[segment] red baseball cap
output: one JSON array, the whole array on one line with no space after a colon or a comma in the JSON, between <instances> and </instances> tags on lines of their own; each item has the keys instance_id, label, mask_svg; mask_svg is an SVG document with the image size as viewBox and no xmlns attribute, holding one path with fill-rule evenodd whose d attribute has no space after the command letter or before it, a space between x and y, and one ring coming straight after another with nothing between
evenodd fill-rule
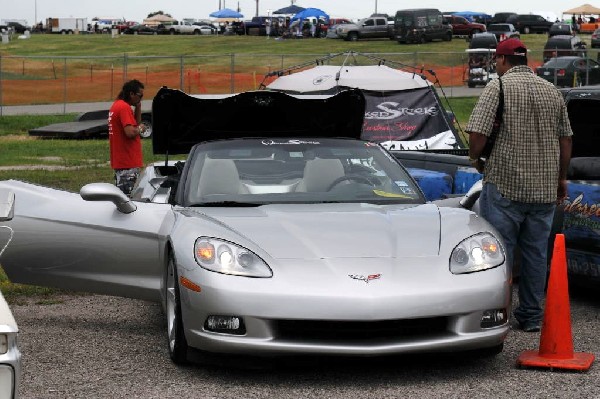
<instances>
[{"instance_id":1,"label":"red baseball cap","mask_svg":"<svg viewBox=\"0 0 600 399\"><path fill-rule=\"evenodd\" d=\"M515 38L510 38L500 42L497 46L496 51L496 55L508 55L527 56L527 48L519 39Z\"/></svg>"}]
</instances>

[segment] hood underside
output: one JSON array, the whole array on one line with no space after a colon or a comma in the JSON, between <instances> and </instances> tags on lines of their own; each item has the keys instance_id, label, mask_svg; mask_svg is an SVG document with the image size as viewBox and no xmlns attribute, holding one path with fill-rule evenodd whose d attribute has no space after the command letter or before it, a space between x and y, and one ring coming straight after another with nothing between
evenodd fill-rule
<instances>
[{"instance_id":1,"label":"hood underside","mask_svg":"<svg viewBox=\"0 0 600 399\"><path fill-rule=\"evenodd\" d=\"M351 89L332 96L295 96L269 91L252 91L224 97L217 96L202 98L188 95L178 90L161 88L154 98L152 106L153 150L154 154L187 154L193 145L205 141L250 137L273 138L277 137L312 138L320 137L327 138L335 137L360 139L365 109L365 98L360 90Z\"/></svg>"}]
</instances>

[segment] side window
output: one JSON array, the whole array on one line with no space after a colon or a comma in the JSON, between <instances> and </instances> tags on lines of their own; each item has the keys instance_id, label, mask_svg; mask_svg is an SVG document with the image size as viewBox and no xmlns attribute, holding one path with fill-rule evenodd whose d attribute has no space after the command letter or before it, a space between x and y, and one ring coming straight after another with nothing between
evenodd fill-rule
<instances>
[{"instance_id":1,"label":"side window","mask_svg":"<svg viewBox=\"0 0 600 399\"><path fill-rule=\"evenodd\" d=\"M370 19L371 20L367 20L364 22L364 26L374 26L374 20Z\"/></svg>"},{"instance_id":2,"label":"side window","mask_svg":"<svg viewBox=\"0 0 600 399\"><path fill-rule=\"evenodd\" d=\"M461 24L468 24L467 20L466 19L462 17L458 17L456 21L456 23Z\"/></svg>"},{"instance_id":3,"label":"side window","mask_svg":"<svg viewBox=\"0 0 600 399\"><path fill-rule=\"evenodd\" d=\"M377 19L376 21L376 25L380 26L387 25L387 24L386 20L382 19Z\"/></svg>"},{"instance_id":4,"label":"side window","mask_svg":"<svg viewBox=\"0 0 600 399\"><path fill-rule=\"evenodd\" d=\"M443 18L441 14L429 14L427 17L428 22L430 26L440 25L442 22ZM447 21L450 22L452 21Z\"/></svg>"}]
</instances>

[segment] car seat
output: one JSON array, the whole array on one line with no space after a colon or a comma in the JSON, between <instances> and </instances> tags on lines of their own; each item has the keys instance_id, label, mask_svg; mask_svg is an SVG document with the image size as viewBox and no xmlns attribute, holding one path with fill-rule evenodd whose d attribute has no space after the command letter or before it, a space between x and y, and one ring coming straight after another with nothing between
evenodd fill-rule
<instances>
[{"instance_id":1,"label":"car seat","mask_svg":"<svg viewBox=\"0 0 600 399\"><path fill-rule=\"evenodd\" d=\"M302 179L297 186L296 191L301 192L313 192L328 191L334 181L341 177L345 176L343 165L339 159L331 159L315 158L306 162Z\"/></svg>"},{"instance_id":2,"label":"car seat","mask_svg":"<svg viewBox=\"0 0 600 399\"><path fill-rule=\"evenodd\" d=\"M232 159L215 159L207 158L204 162L201 172L198 184L198 193L199 197L204 197L208 195L221 194L241 194L248 193L247 188L241 183L236 165Z\"/></svg>"}]
</instances>

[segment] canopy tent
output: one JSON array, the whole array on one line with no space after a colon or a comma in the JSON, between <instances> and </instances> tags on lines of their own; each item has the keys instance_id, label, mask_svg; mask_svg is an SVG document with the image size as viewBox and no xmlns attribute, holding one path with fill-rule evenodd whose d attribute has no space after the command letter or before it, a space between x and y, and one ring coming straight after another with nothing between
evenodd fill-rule
<instances>
[{"instance_id":1,"label":"canopy tent","mask_svg":"<svg viewBox=\"0 0 600 399\"><path fill-rule=\"evenodd\" d=\"M323 11L319 9L315 8L306 8L305 10L301 11L293 16L290 21L301 20L312 17L317 18L324 18L327 22L329 19L329 15Z\"/></svg>"},{"instance_id":2,"label":"canopy tent","mask_svg":"<svg viewBox=\"0 0 600 399\"><path fill-rule=\"evenodd\" d=\"M351 88L360 88L366 97L366 105L362 135L363 139L378 142L390 150L398 150L455 149L464 147L447 115L431 82L419 73L400 70L381 64L375 65L319 65L293 73L293 68L284 72L272 72L270 76L280 76L264 88L268 90L282 91L291 94L332 94Z\"/></svg>"},{"instance_id":3,"label":"canopy tent","mask_svg":"<svg viewBox=\"0 0 600 399\"><path fill-rule=\"evenodd\" d=\"M300 12L305 10L305 8L292 4L292 5L279 9L273 12L274 15L294 15Z\"/></svg>"},{"instance_id":4,"label":"canopy tent","mask_svg":"<svg viewBox=\"0 0 600 399\"><path fill-rule=\"evenodd\" d=\"M215 18L244 18L243 14L240 13L234 10L228 8L224 8L217 11L210 13L209 16Z\"/></svg>"},{"instance_id":5,"label":"canopy tent","mask_svg":"<svg viewBox=\"0 0 600 399\"><path fill-rule=\"evenodd\" d=\"M153 16L145 19L143 21L144 26L145 25L152 26L156 26L160 24L172 22L176 21L176 19L166 15L162 14L157 14Z\"/></svg>"},{"instance_id":6,"label":"canopy tent","mask_svg":"<svg viewBox=\"0 0 600 399\"><path fill-rule=\"evenodd\" d=\"M584 15L600 15L600 8L595 7L589 4L583 4L583 5L564 11L563 10L563 14Z\"/></svg>"}]
</instances>

